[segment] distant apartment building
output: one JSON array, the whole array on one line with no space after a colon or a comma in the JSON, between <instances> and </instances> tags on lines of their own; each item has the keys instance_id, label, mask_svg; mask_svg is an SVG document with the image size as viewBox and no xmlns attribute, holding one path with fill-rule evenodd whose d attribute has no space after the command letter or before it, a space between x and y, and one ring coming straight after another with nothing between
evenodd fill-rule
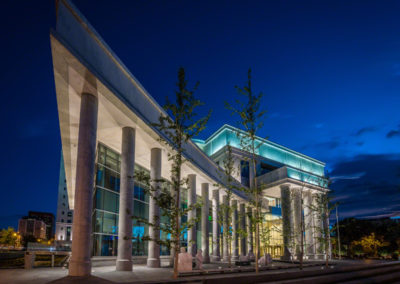
<instances>
[{"instance_id":1,"label":"distant apartment building","mask_svg":"<svg viewBox=\"0 0 400 284\"><path fill-rule=\"evenodd\" d=\"M33 219L40 220L44 222L46 226L46 239L50 240L51 239L54 237L54 214L52 213L45 212L29 211L28 214L28 218Z\"/></svg>"},{"instance_id":2,"label":"distant apartment building","mask_svg":"<svg viewBox=\"0 0 400 284\"><path fill-rule=\"evenodd\" d=\"M46 225L43 221L34 219L32 218L25 217L19 220L18 230L20 234L24 237L28 236L32 236L38 239L46 239Z\"/></svg>"},{"instance_id":3,"label":"distant apartment building","mask_svg":"<svg viewBox=\"0 0 400 284\"><path fill-rule=\"evenodd\" d=\"M59 177L58 196L58 201L56 219L56 225L55 240L58 241L70 242L72 239L72 230L73 210L70 210L68 202L68 196L63 157L61 155L60 173Z\"/></svg>"}]
</instances>

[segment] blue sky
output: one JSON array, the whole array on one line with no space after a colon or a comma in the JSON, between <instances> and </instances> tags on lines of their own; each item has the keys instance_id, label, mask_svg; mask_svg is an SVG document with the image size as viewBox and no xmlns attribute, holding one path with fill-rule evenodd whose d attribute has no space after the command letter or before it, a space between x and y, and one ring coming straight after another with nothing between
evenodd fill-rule
<instances>
[{"instance_id":1,"label":"blue sky","mask_svg":"<svg viewBox=\"0 0 400 284\"><path fill-rule=\"evenodd\" d=\"M386 216L400 211L398 193L400 169L400 36L399 1L136 1L82 0L74 2L103 38L142 84L161 105L165 102L165 97L173 95L178 67L185 67L189 82L201 81L196 96L206 103L200 115L213 108L212 120L200 138L206 138L226 122L235 125L235 120L224 107L224 101L232 101L236 95L234 85L244 85L248 68L252 67L254 89L265 94L263 105L268 112L264 127L259 135L325 162L335 180L332 187L342 204L340 209L344 216ZM60 148L59 128L48 31L55 25L54 1L30 2L5 1L0 22L2 33L0 81L2 88L1 116L3 135L0 141L3 150L1 167L2 179L0 209L0 227L10 224L15 226L17 218L31 210L55 212L56 206Z\"/></svg>"}]
</instances>

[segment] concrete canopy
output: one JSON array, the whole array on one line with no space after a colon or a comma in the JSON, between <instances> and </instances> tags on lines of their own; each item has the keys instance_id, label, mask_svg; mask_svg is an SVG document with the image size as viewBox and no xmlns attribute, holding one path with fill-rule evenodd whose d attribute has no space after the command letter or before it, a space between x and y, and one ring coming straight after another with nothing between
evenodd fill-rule
<instances>
[{"instance_id":1,"label":"concrete canopy","mask_svg":"<svg viewBox=\"0 0 400 284\"><path fill-rule=\"evenodd\" d=\"M163 143L159 142L159 138L167 140L165 135L153 127L151 123L157 122L160 115L166 113L128 70L71 2L67 0L59 0L57 8L57 23L56 30L52 30L50 34L56 91L66 178L70 209L74 208L74 199L80 107L81 92L89 92L97 96L99 104L97 140L120 152L122 127L127 126L136 128L136 144L135 159L136 163L146 168L150 168L150 150L154 147L162 148L162 177L170 180L170 167L167 157L167 153L174 150ZM200 149L191 141L185 145L185 158L189 161L184 164L182 175L197 174L197 194L201 194L200 184L205 182L210 183L211 187L216 183L222 183L217 165Z\"/></svg>"}]
</instances>

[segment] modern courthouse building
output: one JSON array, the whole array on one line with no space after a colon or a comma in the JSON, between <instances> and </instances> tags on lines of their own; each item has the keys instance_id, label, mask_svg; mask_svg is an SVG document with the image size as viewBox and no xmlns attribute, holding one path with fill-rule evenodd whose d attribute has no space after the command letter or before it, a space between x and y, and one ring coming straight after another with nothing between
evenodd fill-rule
<instances>
[{"instance_id":1,"label":"modern courthouse building","mask_svg":"<svg viewBox=\"0 0 400 284\"><path fill-rule=\"evenodd\" d=\"M142 237L153 230L131 217L136 216L152 220L153 216L159 212L154 201L146 193L146 185L133 180L134 171L146 170L152 178L170 180L170 163L166 155L173 150L158 140L166 136L152 125L165 112L118 58L85 18L69 0L59 0L58 4L56 29L50 33L62 146L62 161L60 179L61 184L58 205L63 206L65 216L57 214L56 239L72 239L72 255L69 267L71 275L86 275L91 273L91 256L116 256L116 270L132 270L132 263L141 261L152 267L159 267L162 259L169 259L169 250L152 242L143 242ZM296 251L299 246L299 237L294 232L299 229L301 216L304 215L306 254L308 258L321 258L321 228L325 221L317 211L308 212L319 194L324 194L328 191L324 170L324 163L269 141L259 138L260 145L256 172L259 184L263 187L265 224L271 231L271 239L266 250L275 257L296 258ZM182 238L182 243L192 254L201 247L206 262L226 260L228 249L222 238L223 230L217 221L218 207L227 200L223 190L219 190L215 185L224 183L219 169L228 144L232 145L237 168L236 179L245 186L249 185L253 172L249 170L246 151L241 150L235 128L225 124L205 141L197 140L189 141L185 146L185 157L187 161L183 167L183 176L189 178L188 188L182 190L182 200L183 206L202 198L203 202L201 209L191 213L200 216L201 221ZM241 192L234 192L233 204L237 205L231 226L233 232L232 255L234 259L241 255L252 255L255 237L251 234L239 236L238 231L248 231L252 209L248 207L247 197ZM67 225L73 211L72 236L61 233L62 223ZM160 232L161 239L169 237Z\"/></svg>"}]
</instances>

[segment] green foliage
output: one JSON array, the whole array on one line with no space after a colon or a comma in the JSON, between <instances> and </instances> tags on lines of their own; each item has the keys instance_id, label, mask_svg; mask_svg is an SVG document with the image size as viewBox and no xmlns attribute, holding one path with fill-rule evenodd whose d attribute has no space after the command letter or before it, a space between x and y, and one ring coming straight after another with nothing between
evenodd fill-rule
<instances>
[{"instance_id":1,"label":"green foliage","mask_svg":"<svg viewBox=\"0 0 400 284\"><path fill-rule=\"evenodd\" d=\"M240 142L241 148L245 151L251 153L247 160L248 160L250 169L254 174L251 178L249 188L245 187L240 187L240 190L244 191L248 197L250 203L255 210L255 214L251 215L252 229L255 233L255 242L256 250L255 255L257 260L259 257L259 249L260 225L264 219L262 212L262 194L261 186L258 187L256 177L257 175L256 170L257 156L259 148L263 143L256 143L257 132L264 126L264 116L266 111L261 109L261 100L263 96L262 92L257 95L253 92L251 78L251 68L248 72L247 84L241 88L235 85L235 88L240 96L244 97L244 100L235 100L236 107L226 102L226 108L232 111L232 114L239 117L238 124L244 131L237 131L236 134ZM256 272L258 272L258 265L256 260Z\"/></svg>"},{"instance_id":2,"label":"green foliage","mask_svg":"<svg viewBox=\"0 0 400 284\"><path fill-rule=\"evenodd\" d=\"M387 252L389 256L400 249L400 226L396 220L386 219L374 219L370 220L366 219L347 218L339 222L340 235L342 251L345 254L350 258L353 254L353 250L354 242L360 242L363 238L373 235L379 240L384 243L384 246L378 248L378 255L385 257ZM332 231L336 233L337 227L336 229L337 223L333 227ZM365 253L366 256L371 256L371 253Z\"/></svg>"},{"instance_id":3,"label":"green foliage","mask_svg":"<svg viewBox=\"0 0 400 284\"><path fill-rule=\"evenodd\" d=\"M2 229L0 233L0 244L10 246L16 246L18 241L18 234L19 233L15 232L14 228L10 227L6 228L8 229Z\"/></svg>"},{"instance_id":4,"label":"green foliage","mask_svg":"<svg viewBox=\"0 0 400 284\"><path fill-rule=\"evenodd\" d=\"M232 217L234 210L237 210L237 205L232 205L232 201L233 191L238 189L238 185L233 176L236 172L234 165L234 159L232 153L232 147L228 144L226 148L225 155L222 161L222 166L219 170L219 175L224 184L215 184L214 186L224 191L226 197L227 203L222 202L219 207L218 218L218 223L223 226L223 233L224 243L226 242L230 251L233 237L232 227L238 225L232 223ZM229 253L229 267L231 264L231 250ZM240 222L237 219L236 222Z\"/></svg>"},{"instance_id":5,"label":"green foliage","mask_svg":"<svg viewBox=\"0 0 400 284\"><path fill-rule=\"evenodd\" d=\"M181 222L183 216L201 206L200 202L191 205L185 208L181 207L181 189L187 186L188 181L187 178L182 178L181 174L182 166L186 161L183 156L185 152L185 144L192 138L196 136L205 128L211 114L211 110L204 118L196 119L195 109L203 104L197 99L193 95L198 86L198 82L192 90L188 90L184 68L179 68L178 75L177 89L175 92L175 101L171 101L167 98L164 108L167 114L161 114L158 123L151 124L165 135L166 139L159 140L172 150L168 152L168 159L171 163L171 182L167 185L164 180L152 180L144 174L140 173L135 176L136 179L145 183L149 186L148 194L155 199L156 205L160 207L161 211L161 215L167 221L163 223L157 222L150 223L148 220L141 220L142 222L161 230L171 236L170 240L162 241L157 238L152 240L158 243L175 249L174 262L174 277L177 277L177 259L181 237L185 231L193 227L198 222L198 218L192 218L185 222ZM150 236L146 236L144 240L150 240Z\"/></svg>"}]
</instances>

